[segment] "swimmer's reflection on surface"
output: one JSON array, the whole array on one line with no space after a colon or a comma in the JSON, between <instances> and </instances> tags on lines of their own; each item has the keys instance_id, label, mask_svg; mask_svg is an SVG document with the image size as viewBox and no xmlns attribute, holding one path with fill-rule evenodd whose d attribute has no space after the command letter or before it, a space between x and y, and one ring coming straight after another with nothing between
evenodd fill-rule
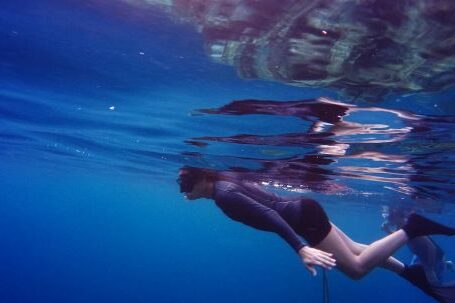
<instances>
[{"instance_id":1,"label":"swimmer's reflection on surface","mask_svg":"<svg viewBox=\"0 0 455 303\"><path fill-rule=\"evenodd\" d=\"M338 176L393 184L393 188L386 184L385 187L414 197L418 200L431 199L436 203L447 190L442 188L439 193L431 183L440 185L446 183L441 175L428 175L424 171L431 171L424 158L400 151L409 143L421 138L429 138L433 142L438 139L431 127L441 129L446 123L454 125L454 117L446 116L424 116L405 111L376 107L362 107L325 98L289 101L256 100L252 99L234 101L215 109L200 109L200 113L242 116L247 115L268 115L299 118L312 123L305 131L299 132L269 135L251 134L239 134L221 137L209 136L194 138L188 143L198 146L205 146L206 142L224 142L228 143L286 147L303 147L312 149L298 159L258 160L267 171L266 167L278 168L279 174L285 178L298 171L290 168L297 162L305 163L304 168L317 171L318 162L325 162L319 176L314 175L303 179L310 185L312 179L323 179ZM326 165L347 159L360 160L354 163L361 166L339 165L331 170ZM359 117L364 121L380 121L376 123L360 122ZM390 143L393 147L390 152L385 145Z\"/></svg>"},{"instance_id":2,"label":"swimmer's reflection on surface","mask_svg":"<svg viewBox=\"0 0 455 303\"><path fill-rule=\"evenodd\" d=\"M252 115L252 114L296 117L313 123L302 138L306 138L312 143L318 143L318 140L327 140L328 145L341 144L341 142L336 142L336 137L346 136L371 135L389 135L385 138L380 138L368 139L360 142L364 143L378 143L395 142L401 140L404 136L410 132L422 131L425 127L425 122L422 116L403 111L374 107L361 107L351 104L344 103L326 98L320 98L316 99L311 99L295 101L240 100L235 101L216 109L201 109L200 112L210 114L239 115ZM351 115L360 111L365 116L373 116L376 114L390 114L403 121L406 126L399 128L393 128L386 124L382 123L373 124L348 121L347 118ZM359 142L352 139L354 144ZM346 143L349 144L348 138Z\"/></svg>"},{"instance_id":3,"label":"swimmer's reflection on surface","mask_svg":"<svg viewBox=\"0 0 455 303\"><path fill-rule=\"evenodd\" d=\"M310 127L304 132L270 135L266 136L242 134L224 137L205 137L193 138L192 142L205 142L209 141L274 146L297 146L314 148L312 154L306 154L298 158L266 161L260 161L267 172L274 175L280 175L286 179L293 175L302 176L302 181L312 189L318 188L322 181L327 180L332 176L342 176L374 181L395 183L403 187L408 180L407 175L410 169L406 163L407 157L376 151L361 150L348 152L352 144L371 144L395 142L400 141L411 131L422 127L420 123L421 117L407 112L371 107L359 107L355 105L343 103L325 98L305 100L293 101L279 101L245 100L234 101L217 109L201 109L201 113L233 115L250 115L254 114L297 117L312 123ZM393 128L385 124L373 124L354 122L347 120L350 115L357 112L364 112L362 114L387 113L406 121L408 125L402 128ZM399 171L391 172L391 168L385 166L372 168L364 167L342 166L337 168L337 172L329 170L326 166L341 159L363 159L385 163L402 163Z\"/></svg>"}]
</instances>

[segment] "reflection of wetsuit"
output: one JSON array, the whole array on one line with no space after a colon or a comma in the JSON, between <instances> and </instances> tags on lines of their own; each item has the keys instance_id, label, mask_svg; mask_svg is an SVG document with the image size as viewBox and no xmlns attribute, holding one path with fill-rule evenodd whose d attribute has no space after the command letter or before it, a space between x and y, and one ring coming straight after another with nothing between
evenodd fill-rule
<instances>
[{"instance_id":1,"label":"reflection of wetsuit","mask_svg":"<svg viewBox=\"0 0 455 303\"><path fill-rule=\"evenodd\" d=\"M297 251L305 245L299 235L305 238L311 246L315 246L323 240L331 230L331 225L326 214L320 205L314 200L303 198L292 198L282 197L266 191L259 186L251 183L243 183L223 181L216 181L214 188L214 199L217 206L221 208L224 213L232 219L261 230L269 231L277 233L285 240Z\"/></svg>"},{"instance_id":2,"label":"reflection of wetsuit","mask_svg":"<svg viewBox=\"0 0 455 303\"><path fill-rule=\"evenodd\" d=\"M261 114L266 115L289 116L299 117L299 118L315 122L323 122L333 124L340 123L342 119L353 106L348 104L322 102L318 99L311 99L295 101L273 101L248 99L234 101L217 109L202 109L201 112L215 114L242 115Z\"/></svg>"}]
</instances>

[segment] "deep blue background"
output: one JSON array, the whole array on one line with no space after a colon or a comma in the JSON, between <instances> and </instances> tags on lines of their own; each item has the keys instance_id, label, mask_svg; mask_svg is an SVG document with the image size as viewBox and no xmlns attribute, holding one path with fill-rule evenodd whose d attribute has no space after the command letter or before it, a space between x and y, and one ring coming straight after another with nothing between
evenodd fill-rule
<instances>
[{"instance_id":1,"label":"deep blue background","mask_svg":"<svg viewBox=\"0 0 455 303\"><path fill-rule=\"evenodd\" d=\"M2 199L0 216L2 248L0 252L1 274L0 296L3 302L245 302L321 302L321 274L316 279L310 276L289 247L273 234L260 233L229 220L209 201L188 202L176 194L176 185L143 179L108 178L79 172L66 172L16 164L4 166L1 175L1 193ZM400 296L400 302L431 302L396 276L379 269L360 281L351 281L335 271L329 273L332 302L396 302ZM367 241L383 236L378 228L380 222L378 214L368 209L351 212L337 210L331 205L323 203L334 221L356 240ZM409 255L404 248L399 255L409 260Z\"/></svg>"}]
</instances>

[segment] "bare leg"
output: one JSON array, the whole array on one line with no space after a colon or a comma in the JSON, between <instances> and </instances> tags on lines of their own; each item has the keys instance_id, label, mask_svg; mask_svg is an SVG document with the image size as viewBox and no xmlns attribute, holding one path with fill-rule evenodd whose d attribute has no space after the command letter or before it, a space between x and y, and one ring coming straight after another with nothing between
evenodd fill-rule
<instances>
[{"instance_id":1,"label":"bare leg","mask_svg":"<svg viewBox=\"0 0 455 303\"><path fill-rule=\"evenodd\" d=\"M360 279L375 267L382 264L399 248L409 240L406 234L403 230L399 230L387 236L364 247L362 251L358 255L353 252L345 242L335 226L322 242L315 247L317 248L334 254L339 269L353 279Z\"/></svg>"},{"instance_id":2,"label":"bare leg","mask_svg":"<svg viewBox=\"0 0 455 303\"><path fill-rule=\"evenodd\" d=\"M367 245L360 243L354 241L336 226L332 223L332 227L336 230L341 238L353 253L358 256L359 255L366 249L368 245ZM393 257L389 257L382 263L377 266L379 266L383 268L399 274L403 271L404 267L403 263L397 259Z\"/></svg>"}]
</instances>

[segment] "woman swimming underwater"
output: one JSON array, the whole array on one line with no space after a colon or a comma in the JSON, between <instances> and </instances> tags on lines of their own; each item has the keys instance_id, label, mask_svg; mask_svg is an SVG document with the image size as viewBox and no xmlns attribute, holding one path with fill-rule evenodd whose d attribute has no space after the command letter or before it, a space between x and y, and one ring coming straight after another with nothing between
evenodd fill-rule
<instances>
[{"instance_id":1,"label":"woman swimming underwater","mask_svg":"<svg viewBox=\"0 0 455 303\"><path fill-rule=\"evenodd\" d=\"M238 180L225 174L199 168L185 167L180 170L178 181L180 189L187 199L192 200L203 198L212 199L219 208L230 218L260 230L275 232L283 238L297 253L306 267L312 274L316 275L315 265L328 269L335 267L352 279L360 279L376 267L382 267L399 275L421 289L429 295L441 302L455 302L453 298L446 299L446 294L433 289L426 279L425 274L414 267L409 267L391 256L396 250L413 238L425 235L437 234L451 236L455 235L455 229L440 224L416 214L412 214L404 226L391 234L368 245L357 243L352 240L330 221L322 207L315 200L304 198L295 198L283 197L267 191L255 183Z\"/></svg>"}]
</instances>

